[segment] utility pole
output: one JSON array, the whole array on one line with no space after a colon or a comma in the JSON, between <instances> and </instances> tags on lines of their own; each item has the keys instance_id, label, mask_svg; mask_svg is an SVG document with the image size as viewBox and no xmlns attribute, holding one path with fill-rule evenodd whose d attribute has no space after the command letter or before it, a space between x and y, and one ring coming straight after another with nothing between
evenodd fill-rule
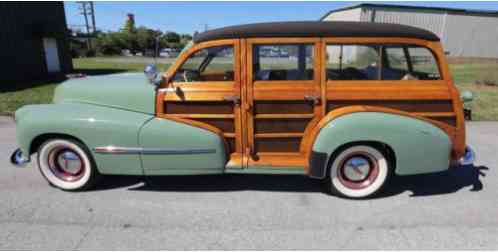
<instances>
[{"instance_id":1,"label":"utility pole","mask_svg":"<svg viewBox=\"0 0 498 252\"><path fill-rule=\"evenodd\" d=\"M90 1L90 6L91 14L90 12L92 19L93 33L94 35L96 31L96 27L95 16L94 5L93 1Z\"/></svg>"},{"instance_id":2,"label":"utility pole","mask_svg":"<svg viewBox=\"0 0 498 252\"><path fill-rule=\"evenodd\" d=\"M92 1L79 1L80 6L79 9L81 12L80 14L84 16L85 22L86 31L87 39L86 37L88 51L92 48L90 37L94 35L96 31L96 27L94 11L94 5ZM89 17L87 16L90 16L92 23L90 26L89 22Z\"/></svg>"}]
</instances>

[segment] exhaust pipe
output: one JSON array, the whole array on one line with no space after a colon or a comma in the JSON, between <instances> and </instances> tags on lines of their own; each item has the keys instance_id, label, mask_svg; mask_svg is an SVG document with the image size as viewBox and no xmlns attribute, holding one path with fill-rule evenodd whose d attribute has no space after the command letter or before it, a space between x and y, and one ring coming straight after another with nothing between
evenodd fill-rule
<instances>
[{"instance_id":1,"label":"exhaust pipe","mask_svg":"<svg viewBox=\"0 0 498 252\"><path fill-rule=\"evenodd\" d=\"M24 157L24 156L21 150L18 147L12 154L10 158L11 163L16 166L20 167L24 166L31 161L29 160L31 159Z\"/></svg>"}]
</instances>

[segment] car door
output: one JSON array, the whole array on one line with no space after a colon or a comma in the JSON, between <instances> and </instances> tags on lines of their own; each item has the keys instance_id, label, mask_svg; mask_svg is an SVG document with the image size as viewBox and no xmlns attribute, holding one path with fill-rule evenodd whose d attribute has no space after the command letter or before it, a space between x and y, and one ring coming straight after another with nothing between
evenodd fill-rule
<instances>
[{"instance_id":1,"label":"car door","mask_svg":"<svg viewBox=\"0 0 498 252\"><path fill-rule=\"evenodd\" d=\"M166 154L158 155L142 155L145 174L172 174L173 170L191 170L190 174L209 173L221 173L226 166L233 168L242 168L241 116L240 105L240 47L239 40L233 39L212 41L196 44L180 55L179 60L173 65L168 73L168 81L158 90L156 110L157 117L147 129L140 137L141 145L145 148L160 148L173 151L171 155Z\"/></svg>"},{"instance_id":2,"label":"car door","mask_svg":"<svg viewBox=\"0 0 498 252\"><path fill-rule=\"evenodd\" d=\"M244 114L247 127L244 127L246 139L244 146L246 157L245 167L252 169L290 169L300 173L306 165L306 135L318 122L323 117L324 113L321 90L320 45L320 38L251 38L246 40L247 52L247 88L244 103Z\"/></svg>"}]
</instances>

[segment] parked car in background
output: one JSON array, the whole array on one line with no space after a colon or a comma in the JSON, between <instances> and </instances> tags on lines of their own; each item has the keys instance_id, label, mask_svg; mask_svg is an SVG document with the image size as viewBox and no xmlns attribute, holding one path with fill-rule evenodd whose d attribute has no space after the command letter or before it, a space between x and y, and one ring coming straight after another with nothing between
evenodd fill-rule
<instances>
[{"instance_id":1,"label":"parked car in background","mask_svg":"<svg viewBox=\"0 0 498 252\"><path fill-rule=\"evenodd\" d=\"M339 196L353 198L369 197L381 191L393 175L407 175L438 172L448 169L451 164L472 164L475 154L465 143L465 125L462 102L451 78L440 39L434 33L421 29L402 25L350 22L283 22L245 25L216 29L197 34L165 74L159 77L155 67L149 65L145 71L150 86L142 75L128 74L91 77L69 81L57 87L53 104L24 106L16 112L17 138L20 148L12 154L12 161L17 164L26 163L35 152L40 171L50 184L68 191L92 188L103 174L138 175L192 175L234 173L241 174L300 174L325 181L329 191Z\"/></svg>"}]
</instances>

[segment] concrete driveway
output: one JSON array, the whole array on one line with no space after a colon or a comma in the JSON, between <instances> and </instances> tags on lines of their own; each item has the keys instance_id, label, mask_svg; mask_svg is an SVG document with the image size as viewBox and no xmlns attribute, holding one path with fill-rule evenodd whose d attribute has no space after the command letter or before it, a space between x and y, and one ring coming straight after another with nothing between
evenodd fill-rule
<instances>
[{"instance_id":1,"label":"concrete driveway","mask_svg":"<svg viewBox=\"0 0 498 252\"><path fill-rule=\"evenodd\" d=\"M440 174L396 178L387 192L373 200L345 200L323 194L317 181L298 176L261 176L257 175L174 177L165 177L146 180L134 177L108 177L100 187L93 191L76 193L63 192L51 187L43 180L34 164L18 169L9 164L9 155L16 146L14 123L8 118L0 117L0 249L86 250L105 249L344 249L498 249L498 177L496 171L498 160L498 122L473 122L468 124L468 142L475 147L478 157L475 167L464 167Z\"/></svg>"}]
</instances>

